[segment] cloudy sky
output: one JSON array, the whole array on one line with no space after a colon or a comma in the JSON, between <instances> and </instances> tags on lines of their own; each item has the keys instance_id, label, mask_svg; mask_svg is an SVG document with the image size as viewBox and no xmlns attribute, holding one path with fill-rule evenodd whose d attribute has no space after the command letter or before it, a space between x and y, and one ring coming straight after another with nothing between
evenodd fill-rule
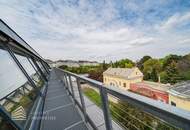
<instances>
[{"instance_id":1,"label":"cloudy sky","mask_svg":"<svg viewBox=\"0 0 190 130\"><path fill-rule=\"evenodd\" d=\"M129 58L136 60L140 58L144 55L150 55L154 57L161 57L171 53L178 54L185 54L190 53L190 0L0 0L0 18L3 20L31 45L36 50L44 57L54 60L60 59L89 60L107 61L112 60L116 60L124 58Z\"/></svg>"}]
</instances>

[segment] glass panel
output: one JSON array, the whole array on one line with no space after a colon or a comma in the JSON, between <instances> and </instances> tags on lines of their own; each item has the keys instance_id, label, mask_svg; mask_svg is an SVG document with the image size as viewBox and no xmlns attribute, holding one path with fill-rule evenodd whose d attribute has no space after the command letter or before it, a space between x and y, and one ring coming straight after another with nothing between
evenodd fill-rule
<instances>
[{"instance_id":1,"label":"glass panel","mask_svg":"<svg viewBox=\"0 0 190 130\"><path fill-rule=\"evenodd\" d=\"M37 96L37 90L36 90L32 87L31 86L26 78L17 65L12 59L8 53L9 52L0 49L0 57L1 61L0 68L0 105L2 105L6 111L10 114L13 120L25 127L27 120L30 119L31 111L34 106L34 102ZM31 73L33 72L31 69L29 73Z\"/></svg>"},{"instance_id":2,"label":"glass panel","mask_svg":"<svg viewBox=\"0 0 190 130\"><path fill-rule=\"evenodd\" d=\"M46 76L46 71L45 70L41 63L38 61L36 61L36 62L42 71L42 73L43 71Z\"/></svg>"},{"instance_id":3,"label":"glass panel","mask_svg":"<svg viewBox=\"0 0 190 130\"><path fill-rule=\"evenodd\" d=\"M42 76L39 71L35 64L34 63L31 58L28 58L29 61L35 70L38 74L38 75Z\"/></svg>"},{"instance_id":4,"label":"glass panel","mask_svg":"<svg viewBox=\"0 0 190 130\"><path fill-rule=\"evenodd\" d=\"M46 70L48 70L48 69L47 65L43 62L41 62L41 63Z\"/></svg>"},{"instance_id":5,"label":"glass panel","mask_svg":"<svg viewBox=\"0 0 190 130\"><path fill-rule=\"evenodd\" d=\"M27 119L30 119L32 115L31 111L33 106L34 106L34 102L37 96L37 90L36 90L27 83L29 82L27 82L21 87L14 91L10 94L0 101L0 105L2 105L5 109L6 110L10 113L12 119L16 121L17 123L21 124L25 128L27 124L26 123Z\"/></svg>"},{"instance_id":6,"label":"glass panel","mask_svg":"<svg viewBox=\"0 0 190 130\"><path fill-rule=\"evenodd\" d=\"M27 81L26 77L24 75L19 69L15 62L12 59L8 53L8 52L5 51L0 49L0 57L1 61L0 68L0 82L1 80L0 84L1 88L0 86L0 99L7 95L18 88Z\"/></svg>"},{"instance_id":7,"label":"glass panel","mask_svg":"<svg viewBox=\"0 0 190 130\"><path fill-rule=\"evenodd\" d=\"M0 130L17 130L12 124L1 115L1 112L0 114Z\"/></svg>"},{"instance_id":8,"label":"glass panel","mask_svg":"<svg viewBox=\"0 0 190 130\"><path fill-rule=\"evenodd\" d=\"M42 72L44 72L45 75L47 75L47 73L45 69L42 65L41 62L37 61L38 66L41 68Z\"/></svg>"},{"instance_id":9,"label":"glass panel","mask_svg":"<svg viewBox=\"0 0 190 130\"><path fill-rule=\"evenodd\" d=\"M31 78L36 85L38 87L42 87L43 86L44 82L41 77L36 71L33 67L32 65L26 57L22 56L15 54L17 55L15 55L23 67Z\"/></svg>"}]
</instances>

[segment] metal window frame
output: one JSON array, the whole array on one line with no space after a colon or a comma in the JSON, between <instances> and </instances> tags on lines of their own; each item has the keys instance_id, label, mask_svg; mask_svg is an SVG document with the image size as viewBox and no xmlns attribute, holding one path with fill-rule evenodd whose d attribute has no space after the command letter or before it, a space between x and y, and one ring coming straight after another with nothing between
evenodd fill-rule
<instances>
[{"instance_id":1,"label":"metal window frame","mask_svg":"<svg viewBox=\"0 0 190 130\"><path fill-rule=\"evenodd\" d=\"M37 68L34 63L32 63L33 62L32 59L30 57L27 57L27 59L30 62L31 65L39 76L40 76L40 78L42 78L42 80L44 80L41 74L39 73L39 71L37 70ZM44 81L44 82L46 82ZM29 58L30 58L30 59ZM30 59L31 59L31 60Z\"/></svg>"},{"instance_id":2,"label":"metal window frame","mask_svg":"<svg viewBox=\"0 0 190 130\"><path fill-rule=\"evenodd\" d=\"M35 65L42 76L45 81L47 82L49 80L47 78L37 63L37 61L33 58L31 58L31 59Z\"/></svg>"},{"instance_id":3,"label":"metal window frame","mask_svg":"<svg viewBox=\"0 0 190 130\"><path fill-rule=\"evenodd\" d=\"M9 45L5 45L5 48L8 52L12 58L13 60L17 65L21 71L25 76L33 88L37 89L40 94L40 92L38 88L35 84L31 78L28 74L27 72L17 58Z\"/></svg>"},{"instance_id":4,"label":"metal window frame","mask_svg":"<svg viewBox=\"0 0 190 130\"><path fill-rule=\"evenodd\" d=\"M16 57L10 46L6 44L4 45L3 46L4 50L8 52L8 53L12 59L10 59L14 61L12 62L15 62L18 67L19 70L20 68L20 70L24 75L26 77L27 81L31 86L32 87L37 91L37 96L42 97L42 94L38 87L37 87L26 71L23 67L19 61ZM22 130L25 128L21 126L18 124L18 123L11 119L10 114L4 110L3 106L0 105L0 113L2 113L6 116L7 120L14 124L14 125L17 129ZM2 99L0 100L6 99L6 97L22 87L24 86L22 86L16 89L16 90L12 92Z\"/></svg>"},{"instance_id":5,"label":"metal window frame","mask_svg":"<svg viewBox=\"0 0 190 130\"><path fill-rule=\"evenodd\" d=\"M47 73L48 75L50 72L48 68L47 68L43 61L40 61L42 65Z\"/></svg>"},{"instance_id":6,"label":"metal window frame","mask_svg":"<svg viewBox=\"0 0 190 130\"><path fill-rule=\"evenodd\" d=\"M13 125L16 129L20 130L24 130L22 126L13 120L12 119L9 113L0 105L0 113L1 113L3 118L4 118Z\"/></svg>"},{"instance_id":7,"label":"metal window frame","mask_svg":"<svg viewBox=\"0 0 190 130\"><path fill-rule=\"evenodd\" d=\"M32 60L37 60L42 62L44 63L50 68L43 58L28 44L13 30L4 22L0 19L0 49L2 49L8 52L13 61L14 62L16 63L18 67L24 75L26 77L27 81L30 85L32 87L36 90L37 90L37 96L39 96L39 98L43 98L44 101L44 95L42 95L40 91L33 81L32 80L26 71L20 63L16 57L14 53L18 54L17 53L17 52L22 55L28 58L29 56ZM13 120L11 119L10 114L5 111L2 105L0 105L0 114L4 115L8 121L12 124L19 130L23 130L24 128L19 124ZM34 64L39 71L42 75L39 76L43 77L46 85L47 82L46 76L44 79L43 74L43 73L40 72L39 66L35 64L35 61ZM7 96L14 92L14 91L9 94L5 96ZM18 89L24 86L20 86ZM42 87L45 89L46 89L46 87ZM1 99L3 100L5 97ZM35 69L34 66L33 68Z\"/></svg>"},{"instance_id":8,"label":"metal window frame","mask_svg":"<svg viewBox=\"0 0 190 130\"><path fill-rule=\"evenodd\" d=\"M47 78L48 73L44 67L41 62L41 60L36 60L36 62L39 67L42 71ZM43 70L44 70L44 71L43 72Z\"/></svg>"}]
</instances>

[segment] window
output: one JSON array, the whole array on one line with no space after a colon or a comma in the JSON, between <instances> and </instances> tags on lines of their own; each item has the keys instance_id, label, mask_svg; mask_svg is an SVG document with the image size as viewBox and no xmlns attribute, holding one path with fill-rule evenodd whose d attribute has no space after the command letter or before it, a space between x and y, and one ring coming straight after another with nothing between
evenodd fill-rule
<instances>
[{"instance_id":1,"label":"window","mask_svg":"<svg viewBox=\"0 0 190 130\"><path fill-rule=\"evenodd\" d=\"M23 56L21 56L16 54L15 57L16 55L16 57L19 61L28 74L36 85L38 87L42 87L44 83L44 82L39 74L35 69L31 63L33 63L29 61L29 59Z\"/></svg>"},{"instance_id":2,"label":"window","mask_svg":"<svg viewBox=\"0 0 190 130\"><path fill-rule=\"evenodd\" d=\"M106 82L106 78L104 78L105 83Z\"/></svg>"},{"instance_id":3,"label":"window","mask_svg":"<svg viewBox=\"0 0 190 130\"><path fill-rule=\"evenodd\" d=\"M172 101L171 100L171 105L174 106L176 106L176 103Z\"/></svg>"},{"instance_id":4,"label":"window","mask_svg":"<svg viewBox=\"0 0 190 130\"><path fill-rule=\"evenodd\" d=\"M38 69L34 63L31 58L28 58L29 61L35 70L38 74L39 75L41 76L41 74Z\"/></svg>"},{"instance_id":5,"label":"window","mask_svg":"<svg viewBox=\"0 0 190 130\"><path fill-rule=\"evenodd\" d=\"M45 69L41 63L42 62L38 61L36 62L44 74L47 76L47 73Z\"/></svg>"},{"instance_id":6,"label":"window","mask_svg":"<svg viewBox=\"0 0 190 130\"><path fill-rule=\"evenodd\" d=\"M119 80L119 86L121 86L121 82Z\"/></svg>"},{"instance_id":7,"label":"window","mask_svg":"<svg viewBox=\"0 0 190 130\"><path fill-rule=\"evenodd\" d=\"M12 57L7 53L9 52L0 49L0 57L1 61L0 68L0 82L1 80L0 84L1 88L0 86L0 99L2 98L11 92L17 89L18 88L27 81L26 77L24 75L20 70L17 65L12 59Z\"/></svg>"},{"instance_id":8,"label":"window","mask_svg":"<svg viewBox=\"0 0 190 130\"><path fill-rule=\"evenodd\" d=\"M7 119L6 121L6 117L5 119L2 115L1 117L1 112L0 115L0 130L16 130L16 129Z\"/></svg>"},{"instance_id":9,"label":"window","mask_svg":"<svg viewBox=\"0 0 190 130\"><path fill-rule=\"evenodd\" d=\"M126 87L126 83L123 83L123 87Z\"/></svg>"},{"instance_id":10,"label":"window","mask_svg":"<svg viewBox=\"0 0 190 130\"><path fill-rule=\"evenodd\" d=\"M0 105L10 114L12 119L14 120L22 126L27 126L26 122L28 121L26 120L30 120L29 114L34 106L34 102L37 96L37 90L32 87L25 76L19 68L18 66L12 58L7 51L3 50L0 49L0 57L1 61L0 68ZM31 71L31 69L29 73L33 72Z\"/></svg>"}]
</instances>

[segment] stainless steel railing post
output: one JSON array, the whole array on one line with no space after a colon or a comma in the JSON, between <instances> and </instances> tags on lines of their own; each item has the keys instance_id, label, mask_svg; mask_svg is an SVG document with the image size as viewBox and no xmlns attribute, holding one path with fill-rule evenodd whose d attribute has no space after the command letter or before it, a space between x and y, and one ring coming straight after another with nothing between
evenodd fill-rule
<instances>
[{"instance_id":1,"label":"stainless steel railing post","mask_svg":"<svg viewBox=\"0 0 190 130\"><path fill-rule=\"evenodd\" d=\"M86 123L88 119L87 118L86 108L83 95L82 92L80 83L80 79L78 77L77 80L77 85L80 98L82 107L83 109L82 108L84 116Z\"/></svg>"},{"instance_id":2,"label":"stainless steel railing post","mask_svg":"<svg viewBox=\"0 0 190 130\"><path fill-rule=\"evenodd\" d=\"M68 86L67 77L66 79L66 74L64 72L64 82L66 89L68 89L69 92Z\"/></svg>"},{"instance_id":3,"label":"stainless steel railing post","mask_svg":"<svg viewBox=\"0 0 190 130\"><path fill-rule=\"evenodd\" d=\"M112 122L110 113L109 108L108 95L105 88L103 87L101 87L100 90L100 94L102 102L102 108L104 116L105 124L107 130L112 130L113 129L112 126Z\"/></svg>"},{"instance_id":4,"label":"stainless steel railing post","mask_svg":"<svg viewBox=\"0 0 190 130\"><path fill-rule=\"evenodd\" d=\"M72 95L75 101L75 95L72 83L71 76L69 74L69 81L72 94Z\"/></svg>"}]
</instances>

